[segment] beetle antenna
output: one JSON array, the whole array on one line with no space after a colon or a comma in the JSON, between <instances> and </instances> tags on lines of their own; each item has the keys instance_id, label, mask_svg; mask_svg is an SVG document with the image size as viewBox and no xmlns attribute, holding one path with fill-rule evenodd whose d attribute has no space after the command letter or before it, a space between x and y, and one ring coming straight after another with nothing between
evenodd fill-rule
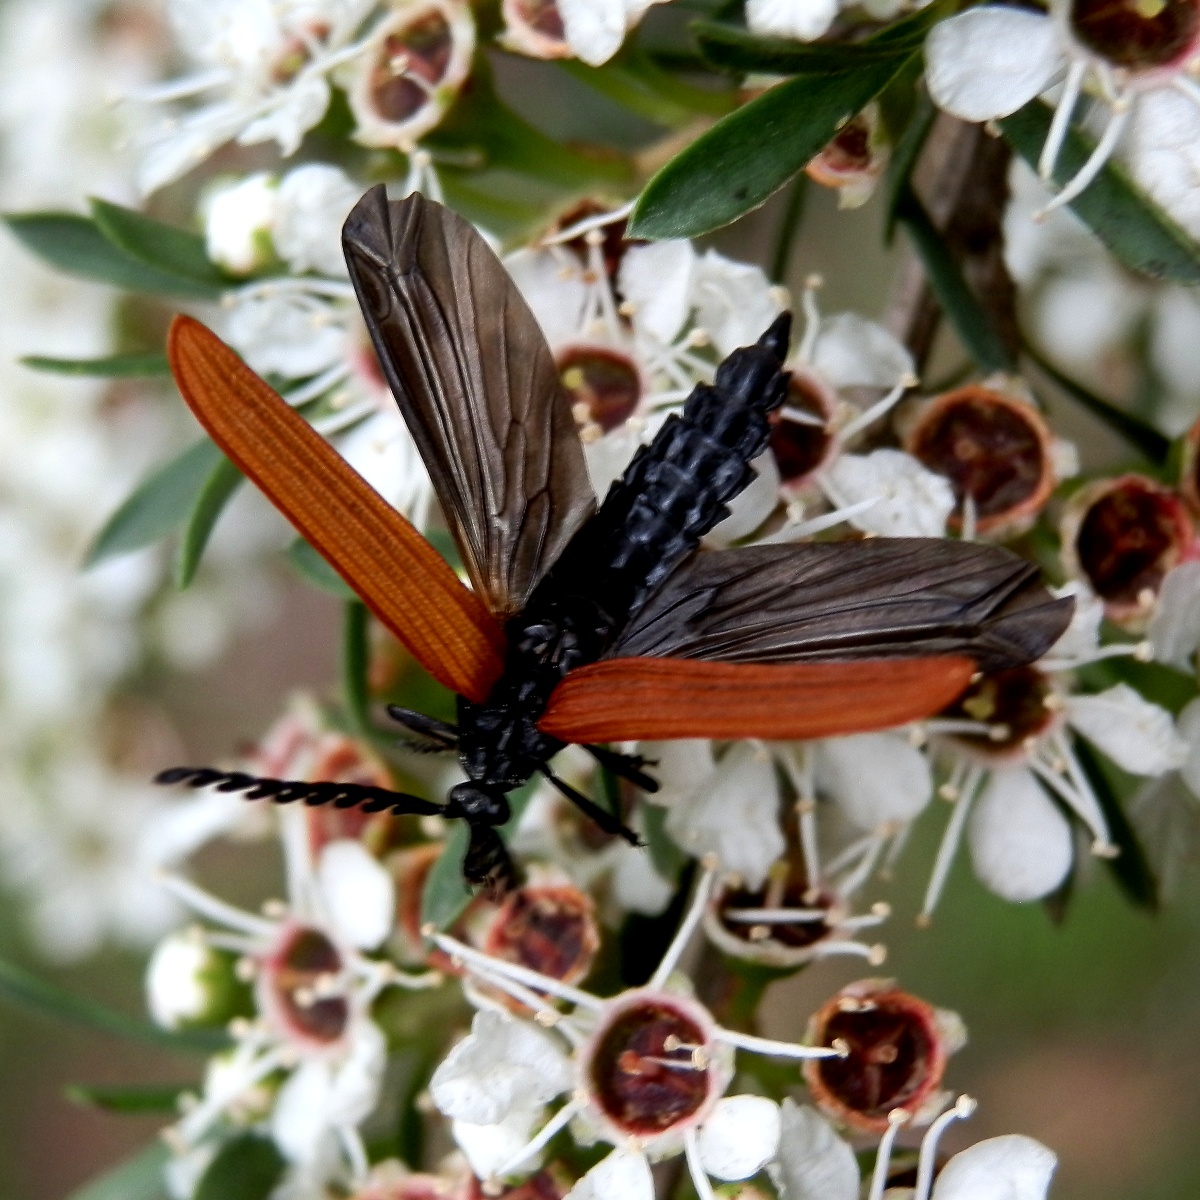
<instances>
[{"instance_id":1,"label":"beetle antenna","mask_svg":"<svg viewBox=\"0 0 1200 1200\"><path fill-rule=\"evenodd\" d=\"M246 799L269 799L278 805L300 801L309 806L331 805L338 809L357 808L366 813L389 811L398 815L440 815L441 806L417 796L369 785L323 781L288 781L207 767L176 767L160 772L152 781L161 785L181 784L194 789L213 787L218 792L243 793Z\"/></svg>"}]
</instances>

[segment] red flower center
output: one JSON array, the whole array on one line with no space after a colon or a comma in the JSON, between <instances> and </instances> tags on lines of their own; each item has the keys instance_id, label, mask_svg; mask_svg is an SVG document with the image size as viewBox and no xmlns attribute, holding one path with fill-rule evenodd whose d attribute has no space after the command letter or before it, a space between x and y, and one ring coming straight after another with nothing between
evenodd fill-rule
<instances>
[{"instance_id":1,"label":"red flower center","mask_svg":"<svg viewBox=\"0 0 1200 1200\"><path fill-rule=\"evenodd\" d=\"M1165 573L1179 562L1188 536L1188 523L1177 496L1152 481L1135 476L1125 476L1089 506L1076 535L1075 553L1095 592L1108 603L1139 604L1145 592L1156 593Z\"/></svg>"},{"instance_id":2,"label":"red flower center","mask_svg":"<svg viewBox=\"0 0 1200 1200\"><path fill-rule=\"evenodd\" d=\"M1046 704L1052 690L1049 680L1036 667L1027 666L990 673L977 680L946 712L947 716L985 722L998 732L1002 730L1004 737L966 734L955 736L982 751L1002 754L1018 746L1028 738L1044 732L1054 719L1053 710Z\"/></svg>"},{"instance_id":3,"label":"red flower center","mask_svg":"<svg viewBox=\"0 0 1200 1200\"><path fill-rule=\"evenodd\" d=\"M547 38L559 41L565 41L565 28L555 0L518 0L514 5L516 16L528 27L535 32Z\"/></svg>"},{"instance_id":4,"label":"red flower center","mask_svg":"<svg viewBox=\"0 0 1200 1200\"><path fill-rule=\"evenodd\" d=\"M705 1040L704 1031L682 1012L661 1001L647 1000L624 1010L599 1038L589 1068L591 1082L605 1115L632 1135L652 1135L660 1133L695 1113L705 1101L709 1088L709 1073L692 1057Z\"/></svg>"},{"instance_id":5,"label":"red flower center","mask_svg":"<svg viewBox=\"0 0 1200 1200\"><path fill-rule=\"evenodd\" d=\"M489 955L528 967L554 979L576 981L582 979L591 967L599 943L590 900L576 889L565 886L523 887L510 896L494 919L484 949Z\"/></svg>"},{"instance_id":6,"label":"red flower center","mask_svg":"<svg viewBox=\"0 0 1200 1200\"><path fill-rule=\"evenodd\" d=\"M338 978L343 966L339 951L325 934L310 927L297 927L288 937L268 967L272 992L293 1032L303 1037L325 1044L336 1042L344 1033L350 1014L349 1005L344 996L322 994L329 980Z\"/></svg>"},{"instance_id":7,"label":"red flower center","mask_svg":"<svg viewBox=\"0 0 1200 1200\"><path fill-rule=\"evenodd\" d=\"M791 879L780 893L775 894L769 884L758 890L730 889L721 896L718 913L721 924L730 934L750 944L769 940L792 949L800 949L815 944L831 932L831 926L824 919L756 924L751 920L736 920L737 911L769 908L792 909L829 909L833 898L823 894L814 901L805 899L810 887L805 880Z\"/></svg>"},{"instance_id":8,"label":"red flower center","mask_svg":"<svg viewBox=\"0 0 1200 1200\"><path fill-rule=\"evenodd\" d=\"M1119 67L1138 69L1172 66L1194 49L1200 29L1200 8L1194 0L1072 0L1070 23L1075 37L1088 49Z\"/></svg>"},{"instance_id":9,"label":"red flower center","mask_svg":"<svg viewBox=\"0 0 1200 1200\"><path fill-rule=\"evenodd\" d=\"M1031 406L982 388L968 387L939 398L925 412L910 435L908 449L925 466L949 479L960 504L967 495L973 499L981 525L1012 515L1015 510L1038 505L1046 499L1053 485L1046 454L1048 435L1042 419Z\"/></svg>"},{"instance_id":10,"label":"red flower center","mask_svg":"<svg viewBox=\"0 0 1200 1200\"><path fill-rule=\"evenodd\" d=\"M579 346L566 348L558 356L560 379L570 395L573 406L584 405L586 410L586 420L595 424L604 432L609 432L621 426L635 411L642 394L641 377L636 365L629 357L617 351L594 346Z\"/></svg>"},{"instance_id":11,"label":"red flower center","mask_svg":"<svg viewBox=\"0 0 1200 1200\"><path fill-rule=\"evenodd\" d=\"M816 1077L818 1098L832 1103L848 1118L865 1127L880 1122L886 1123L888 1112L899 1107L911 1110L919 1106L940 1082L944 1061L930 1006L901 991L884 991L862 999L850 997L835 1001L823 1020L818 1043L829 1046L840 1040L848 1050L846 1057L811 1060L805 1067Z\"/></svg>"},{"instance_id":12,"label":"red flower center","mask_svg":"<svg viewBox=\"0 0 1200 1200\"><path fill-rule=\"evenodd\" d=\"M789 419L785 413L773 417L769 444L775 458L782 483L793 483L808 475L820 465L829 447L831 438L825 424L831 415L827 409L828 400L812 381L799 372L794 372L789 382L786 406L817 418L823 423L815 425Z\"/></svg>"},{"instance_id":13,"label":"red flower center","mask_svg":"<svg viewBox=\"0 0 1200 1200\"><path fill-rule=\"evenodd\" d=\"M410 119L429 101L431 93L446 74L453 50L453 37L447 19L439 12L433 12L392 33L383 40L371 77L371 94L375 111L385 120L401 124Z\"/></svg>"}]
</instances>

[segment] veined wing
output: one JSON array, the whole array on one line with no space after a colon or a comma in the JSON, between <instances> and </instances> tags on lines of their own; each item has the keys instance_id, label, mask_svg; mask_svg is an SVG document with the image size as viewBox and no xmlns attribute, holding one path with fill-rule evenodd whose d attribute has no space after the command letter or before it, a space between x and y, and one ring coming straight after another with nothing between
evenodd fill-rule
<instances>
[{"instance_id":1,"label":"veined wing","mask_svg":"<svg viewBox=\"0 0 1200 1200\"><path fill-rule=\"evenodd\" d=\"M1026 664L1043 655L1064 631L1072 613L1072 600L1055 600L1039 580L1038 567L999 547L934 539L878 538L858 541L753 547L695 554L681 566L652 597L610 651L608 658L687 658L729 663L784 663L964 655L986 670Z\"/></svg>"},{"instance_id":2,"label":"veined wing","mask_svg":"<svg viewBox=\"0 0 1200 1200\"><path fill-rule=\"evenodd\" d=\"M483 701L502 668L506 639L494 618L411 523L385 501L312 427L208 329L188 316L176 317L168 337L168 357L179 389L198 420L227 456L255 483L434 677L472 700Z\"/></svg>"},{"instance_id":3,"label":"veined wing","mask_svg":"<svg viewBox=\"0 0 1200 1200\"><path fill-rule=\"evenodd\" d=\"M382 184L366 194L347 219L342 242L359 300L384 371L425 462L475 588L496 614L509 615L523 608L534 586L595 506L579 439L550 348L529 308L494 253L469 223L445 208L416 194L389 204Z\"/></svg>"}]
</instances>

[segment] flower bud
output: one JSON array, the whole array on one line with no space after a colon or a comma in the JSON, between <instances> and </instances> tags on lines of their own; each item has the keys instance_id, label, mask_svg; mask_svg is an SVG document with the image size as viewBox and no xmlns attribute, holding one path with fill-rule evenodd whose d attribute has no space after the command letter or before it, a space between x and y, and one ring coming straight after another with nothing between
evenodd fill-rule
<instances>
[{"instance_id":1,"label":"flower bud","mask_svg":"<svg viewBox=\"0 0 1200 1200\"><path fill-rule=\"evenodd\" d=\"M149 961L145 983L148 1008L155 1022L167 1029L222 1026L235 1017L249 1015L254 1011L249 986L237 976L236 956L208 944L197 930L173 933L159 943Z\"/></svg>"},{"instance_id":2,"label":"flower bud","mask_svg":"<svg viewBox=\"0 0 1200 1200\"><path fill-rule=\"evenodd\" d=\"M238 181L223 185L210 193L204 206L205 238L208 257L233 274L248 274L270 263L276 257L272 237L277 214L279 185L274 177L266 173L258 173Z\"/></svg>"},{"instance_id":3,"label":"flower bud","mask_svg":"<svg viewBox=\"0 0 1200 1200\"><path fill-rule=\"evenodd\" d=\"M839 191L839 208L848 209L860 207L869 199L887 163L889 147L880 122L878 106L873 103L844 123L831 140L807 165L806 173L816 184Z\"/></svg>"}]
</instances>

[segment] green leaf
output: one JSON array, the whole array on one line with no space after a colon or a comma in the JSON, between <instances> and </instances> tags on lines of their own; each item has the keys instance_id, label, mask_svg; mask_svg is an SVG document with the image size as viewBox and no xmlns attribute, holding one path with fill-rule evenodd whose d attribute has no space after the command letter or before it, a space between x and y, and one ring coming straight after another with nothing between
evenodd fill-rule
<instances>
[{"instance_id":1,"label":"green leaf","mask_svg":"<svg viewBox=\"0 0 1200 1200\"><path fill-rule=\"evenodd\" d=\"M288 549L287 557L294 569L310 584L342 600L358 600L357 595L327 561L308 543L302 538L297 538Z\"/></svg>"},{"instance_id":2,"label":"green leaf","mask_svg":"<svg viewBox=\"0 0 1200 1200\"><path fill-rule=\"evenodd\" d=\"M194 1089L193 1084L105 1085L83 1085L77 1084L66 1087L66 1096L75 1103L119 1114L176 1113L180 1095Z\"/></svg>"},{"instance_id":3,"label":"green leaf","mask_svg":"<svg viewBox=\"0 0 1200 1200\"><path fill-rule=\"evenodd\" d=\"M343 620L342 663L343 698L355 732L361 736L370 736L373 732L370 716L370 697L369 674L370 657L369 634L369 615L366 606L356 597L345 603Z\"/></svg>"},{"instance_id":4,"label":"green leaf","mask_svg":"<svg viewBox=\"0 0 1200 1200\"><path fill-rule=\"evenodd\" d=\"M1161 466L1167 463L1171 450L1171 440L1149 424L1090 391L1061 372L1035 351L1026 346L1026 352L1038 369L1074 400L1138 450L1152 463Z\"/></svg>"},{"instance_id":5,"label":"green leaf","mask_svg":"<svg viewBox=\"0 0 1200 1200\"><path fill-rule=\"evenodd\" d=\"M179 589L186 589L193 580L204 551L215 525L226 505L244 478L239 469L223 455L206 478L197 496L187 520L175 561L175 582Z\"/></svg>"},{"instance_id":6,"label":"green leaf","mask_svg":"<svg viewBox=\"0 0 1200 1200\"><path fill-rule=\"evenodd\" d=\"M1098 756L1084 739L1075 736L1073 743L1075 755L1099 803L1107 823L1112 841L1121 850L1118 856L1105 860L1118 885L1133 905L1157 912L1160 906L1159 886L1140 841Z\"/></svg>"},{"instance_id":7,"label":"green leaf","mask_svg":"<svg viewBox=\"0 0 1200 1200\"><path fill-rule=\"evenodd\" d=\"M199 299L211 299L219 294L219 290L193 279L160 270L142 259L128 253L110 241L95 223L88 218L65 212L30 212L4 215L3 219L16 237L27 249L51 265L68 274L118 287L122 290Z\"/></svg>"},{"instance_id":8,"label":"green leaf","mask_svg":"<svg viewBox=\"0 0 1200 1200\"><path fill-rule=\"evenodd\" d=\"M171 372L165 354L120 354L106 357L86 359L68 359L35 355L25 356L18 360L21 364L35 370L64 375L108 378L131 377L169 377Z\"/></svg>"},{"instance_id":9,"label":"green leaf","mask_svg":"<svg viewBox=\"0 0 1200 1200\"><path fill-rule=\"evenodd\" d=\"M208 258L203 237L153 219L133 210L92 197L89 202L93 221L110 242L133 257L165 273L193 281L218 293L233 281Z\"/></svg>"},{"instance_id":10,"label":"green leaf","mask_svg":"<svg viewBox=\"0 0 1200 1200\"><path fill-rule=\"evenodd\" d=\"M802 43L791 39L755 35L743 26L726 22L702 19L691 22L690 27L704 58L717 67L743 73L760 73L780 75L819 74L855 70L899 54L916 50L922 45L928 29L949 12L950 4L934 3L882 29L860 41Z\"/></svg>"},{"instance_id":11,"label":"green leaf","mask_svg":"<svg viewBox=\"0 0 1200 1200\"><path fill-rule=\"evenodd\" d=\"M68 1200L165 1200L167 1195L164 1170L170 1158L170 1152L163 1142L155 1141L140 1152L93 1179L69 1195Z\"/></svg>"},{"instance_id":12,"label":"green leaf","mask_svg":"<svg viewBox=\"0 0 1200 1200\"><path fill-rule=\"evenodd\" d=\"M668 810L664 806L643 802L641 809L642 825L652 863L658 873L669 882L675 882L689 857L666 832L665 826Z\"/></svg>"},{"instance_id":13,"label":"green leaf","mask_svg":"<svg viewBox=\"0 0 1200 1200\"><path fill-rule=\"evenodd\" d=\"M865 64L855 71L828 75L801 75L768 90L719 122L668 163L647 183L631 215L630 236L651 238L692 237L719 228L762 204L810 161L829 142L843 122L858 113L903 68L908 53Z\"/></svg>"},{"instance_id":14,"label":"green leaf","mask_svg":"<svg viewBox=\"0 0 1200 1200\"><path fill-rule=\"evenodd\" d=\"M228 1045L228 1038L223 1032L212 1030L170 1031L147 1022L104 1007L84 997L67 992L33 975L17 965L0 960L0 998L40 1015L87 1027L115 1036L181 1051L209 1054Z\"/></svg>"},{"instance_id":15,"label":"green leaf","mask_svg":"<svg viewBox=\"0 0 1200 1200\"><path fill-rule=\"evenodd\" d=\"M1086 190L1069 205L1123 264L1135 271L1151 277L1186 284L1200 284L1200 247L1138 188L1123 169L1110 161ZM1050 127L1053 112L1044 104L1036 100L1010 116L997 121L1005 137L1026 162L1035 168ZM1068 131L1053 178L1061 186L1070 180L1089 158L1095 142L1075 129Z\"/></svg>"},{"instance_id":16,"label":"green leaf","mask_svg":"<svg viewBox=\"0 0 1200 1200\"><path fill-rule=\"evenodd\" d=\"M143 548L161 539L187 519L208 479L222 458L221 452L212 441L205 437L145 479L109 518L96 537L84 558L84 566L90 566L115 556Z\"/></svg>"},{"instance_id":17,"label":"green leaf","mask_svg":"<svg viewBox=\"0 0 1200 1200\"><path fill-rule=\"evenodd\" d=\"M422 896L421 925L431 924L440 931L446 929L460 916L472 899L472 893L462 878L462 865L469 839L469 829L464 821L457 820L451 823L442 854L429 871ZM509 794L511 819L499 829L501 833L514 830L536 790L536 784L529 783Z\"/></svg>"},{"instance_id":18,"label":"green leaf","mask_svg":"<svg viewBox=\"0 0 1200 1200\"><path fill-rule=\"evenodd\" d=\"M923 264L931 287L967 351L983 371L1014 371L1016 364L1003 342L993 328L983 308L968 286L943 237L933 225L920 202L910 188L898 200L895 212L896 218L906 229Z\"/></svg>"},{"instance_id":19,"label":"green leaf","mask_svg":"<svg viewBox=\"0 0 1200 1200\"><path fill-rule=\"evenodd\" d=\"M265 1200L279 1182L285 1167L285 1162L272 1141L259 1135L247 1133L232 1139L222 1147L203 1174L193 1194L193 1200Z\"/></svg>"},{"instance_id":20,"label":"green leaf","mask_svg":"<svg viewBox=\"0 0 1200 1200\"><path fill-rule=\"evenodd\" d=\"M917 160L935 121L938 111L924 90L919 90L914 110L908 122L896 143L888 164L886 180L886 203L887 219L885 231L885 240L890 246L897 220L897 206L911 190L909 181Z\"/></svg>"}]
</instances>

